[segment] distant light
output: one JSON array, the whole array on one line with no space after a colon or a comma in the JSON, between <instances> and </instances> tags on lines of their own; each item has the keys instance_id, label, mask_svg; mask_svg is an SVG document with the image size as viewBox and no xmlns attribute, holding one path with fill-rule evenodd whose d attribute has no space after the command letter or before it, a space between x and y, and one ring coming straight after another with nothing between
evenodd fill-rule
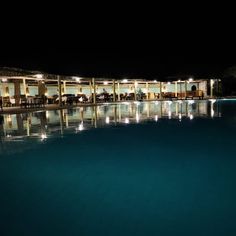
<instances>
[{"instance_id":1,"label":"distant light","mask_svg":"<svg viewBox=\"0 0 236 236\"><path fill-rule=\"evenodd\" d=\"M110 119L108 115L105 120L106 124L109 124L110 123Z\"/></svg>"},{"instance_id":2,"label":"distant light","mask_svg":"<svg viewBox=\"0 0 236 236\"><path fill-rule=\"evenodd\" d=\"M127 83L129 81L127 79L123 79L122 82L123 83Z\"/></svg>"},{"instance_id":3,"label":"distant light","mask_svg":"<svg viewBox=\"0 0 236 236\"><path fill-rule=\"evenodd\" d=\"M193 80L193 78L189 78L189 80L187 81L192 82Z\"/></svg>"},{"instance_id":4,"label":"distant light","mask_svg":"<svg viewBox=\"0 0 236 236\"><path fill-rule=\"evenodd\" d=\"M136 113L136 122L139 123L140 118L138 113Z\"/></svg>"},{"instance_id":5,"label":"distant light","mask_svg":"<svg viewBox=\"0 0 236 236\"><path fill-rule=\"evenodd\" d=\"M81 78L79 77L72 77L76 82L80 83L81 82Z\"/></svg>"},{"instance_id":6,"label":"distant light","mask_svg":"<svg viewBox=\"0 0 236 236\"><path fill-rule=\"evenodd\" d=\"M34 76L38 79L42 79L43 78L43 74L37 74Z\"/></svg>"},{"instance_id":7,"label":"distant light","mask_svg":"<svg viewBox=\"0 0 236 236\"><path fill-rule=\"evenodd\" d=\"M181 80L178 80L178 82L181 82Z\"/></svg>"},{"instance_id":8,"label":"distant light","mask_svg":"<svg viewBox=\"0 0 236 236\"><path fill-rule=\"evenodd\" d=\"M168 82L166 83L169 85L172 83Z\"/></svg>"},{"instance_id":9,"label":"distant light","mask_svg":"<svg viewBox=\"0 0 236 236\"><path fill-rule=\"evenodd\" d=\"M191 113L189 117L190 119L191 120L194 118L192 114Z\"/></svg>"},{"instance_id":10,"label":"distant light","mask_svg":"<svg viewBox=\"0 0 236 236\"><path fill-rule=\"evenodd\" d=\"M158 119L158 115L155 115L155 120L157 123Z\"/></svg>"},{"instance_id":11,"label":"distant light","mask_svg":"<svg viewBox=\"0 0 236 236\"><path fill-rule=\"evenodd\" d=\"M103 83L104 85L108 85L108 81L104 81Z\"/></svg>"},{"instance_id":12,"label":"distant light","mask_svg":"<svg viewBox=\"0 0 236 236\"><path fill-rule=\"evenodd\" d=\"M8 81L7 78L3 78L2 81L3 82L7 82Z\"/></svg>"},{"instance_id":13,"label":"distant light","mask_svg":"<svg viewBox=\"0 0 236 236\"><path fill-rule=\"evenodd\" d=\"M168 116L170 120L171 118L171 111L168 111Z\"/></svg>"},{"instance_id":14,"label":"distant light","mask_svg":"<svg viewBox=\"0 0 236 236\"><path fill-rule=\"evenodd\" d=\"M172 101L170 101L166 102L170 105L172 104Z\"/></svg>"},{"instance_id":15,"label":"distant light","mask_svg":"<svg viewBox=\"0 0 236 236\"><path fill-rule=\"evenodd\" d=\"M157 80L153 80L154 83L157 83Z\"/></svg>"}]
</instances>

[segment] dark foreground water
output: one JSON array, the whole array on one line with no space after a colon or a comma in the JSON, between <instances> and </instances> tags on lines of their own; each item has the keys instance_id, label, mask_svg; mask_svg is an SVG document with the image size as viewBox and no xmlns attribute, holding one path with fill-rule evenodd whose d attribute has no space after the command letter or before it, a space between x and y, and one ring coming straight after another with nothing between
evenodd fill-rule
<instances>
[{"instance_id":1,"label":"dark foreground water","mask_svg":"<svg viewBox=\"0 0 236 236\"><path fill-rule=\"evenodd\" d=\"M2 126L0 168L0 235L22 235L26 236L43 235L146 235L198 235L236 235L236 150L235 146L236 122L236 101L222 101L213 103L209 102L202 102L206 109L197 107L189 103L190 109L180 114L180 109L176 112L174 103L167 105L175 108L165 111L156 110L153 103L147 112L147 104L122 105L120 112L117 106L107 106L104 116L104 111L86 118L86 114L81 115L78 109L71 113L67 112L67 120L61 117L61 122L53 124L53 118L48 119L48 115L43 113L10 118L17 121L15 129L13 120L9 127L9 117L4 116L4 122ZM128 106L128 114L126 108L122 107ZM113 113L109 113L111 108Z\"/></svg>"}]
</instances>

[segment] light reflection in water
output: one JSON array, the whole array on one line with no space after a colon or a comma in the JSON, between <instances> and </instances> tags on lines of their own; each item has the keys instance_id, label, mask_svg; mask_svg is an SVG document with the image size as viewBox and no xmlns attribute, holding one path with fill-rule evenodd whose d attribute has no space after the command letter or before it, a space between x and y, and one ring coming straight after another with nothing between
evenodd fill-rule
<instances>
[{"instance_id":1,"label":"light reflection in water","mask_svg":"<svg viewBox=\"0 0 236 236\"><path fill-rule=\"evenodd\" d=\"M216 106L215 101L197 101L190 100L186 101L174 101L152 102L126 102L118 104L102 105L95 107L80 107L71 109L57 110L49 110L51 111L7 115L2 115L2 120L0 126L0 133L1 141L8 141L30 137L38 138L40 140L45 140L54 135L68 133L72 131L78 133L84 130L100 127L121 124L128 124L144 122L148 120L157 122L161 119L175 119L180 121L185 117L191 120L197 117L220 117L221 113L218 106Z\"/></svg>"}]
</instances>

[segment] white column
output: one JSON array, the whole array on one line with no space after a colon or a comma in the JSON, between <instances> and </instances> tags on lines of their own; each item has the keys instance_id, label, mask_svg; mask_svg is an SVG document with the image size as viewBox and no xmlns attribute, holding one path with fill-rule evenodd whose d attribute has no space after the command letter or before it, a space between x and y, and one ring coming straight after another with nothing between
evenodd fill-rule
<instances>
[{"instance_id":1,"label":"white column","mask_svg":"<svg viewBox=\"0 0 236 236\"><path fill-rule=\"evenodd\" d=\"M183 98L182 95L182 85L180 81L180 94L181 94L180 98L182 99Z\"/></svg>"},{"instance_id":2,"label":"white column","mask_svg":"<svg viewBox=\"0 0 236 236\"><path fill-rule=\"evenodd\" d=\"M115 80L113 80L113 102L117 101L116 100L116 96L115 85Z\"/></svg>"},{"instance_id":3,"label":"white column","mask_svg":"<svg viewBox=\"0 0 236 236\"><path fill-rule=\"evenodd\" d=\"M92 81L93 89L93 103L96 104L96 89L95 80L93 77Z\"/></svg>"},{"instance_id":4,"label":"white column","mask_svg":"<svg viewBox=\"0 0 236 236\"><path fill-rule=\"evenodd\" d=\"M162 99L162 82L160 82L160 94L159 98Z\"/></svg>"},{"instance_id":5,"label":"white column","mask_svg":"<svg viewBox=\"0 0 236 236\"><path fill-rule=\"evenodd\" d=\"M187 96L187 81L185 79L185 99Z\"/></svg>"},{"instance_id":6,"label":"white column","mask_svg":"<svg viewBox=\"0 0 236 236\"><path fill-rule=\"evenodd\" d=\"M64 94L66 94L67 93L66 88L66 81L63 81Z\"/></svg>"},{"instance_id":7,"label":"white column","mask_svg":"<svg viewBox=\"0 0 236 236\"><path fill-rule=\"evenodd\" d=\"M62 99L61 86L61 78L58 74L57 78L58 80L58 91L59 95L58 93L59 97L59 106L63 105L62 104Z\"/></svg>"},{"instance_id":8,"label":"white column","mask_svg":"<svg viewBox=\"0 0 236 236\"><path fill-rule=\"evenodd\" d=\"M175 97L177 97L178 89L177 85L177 81L175 81Z\"/></svg>"},{"instance_id":9,"label":"white column","mask_svg":"<svg viewBox=\"0 0 236 236\"><path fill-rule=\"evenodd\" d=\"M134 100L136 101L137 100L136 95L136 85L137 83L135 79L134 84Z\"/></svg>"},{"instance_id":10,"label":"white column","mask_svg":"<svg viewBox=\"0 0 236 236\"><path fill-rule=\"evenodd\" d=\"M89 83L90 95L92 98L92 83L90 79Z\"/></svg>"},{"instance_id":11,"label":"white column","mask_svg":"<svg viewBox=\"0 0 236 236\"><path fill-rule=\"evenodd\" d=\"M210 97L213 97L213 88L214 80L212 78L210 81Z\"/></svg>"},{"instance_id":12,"label":"white column","mask_svg":"<svg viewBox=\"0 0 236 236\"><path fill-rule=\"evenodd\" d=\"M23 88L25 97L27 97L26 84L26 80L27 79L23 78Z\"/></svg>"},{"instance_id":13,"label":"white column","mask_svg":"<svg viewBox=\"0 0 236 236\"><path fill-rule=\"evenodd\" d=\"M118 82L117 86L118 84L118 101L120 101L120 83Z\"/></svg>"},{"instance_id":14,"label":"white column","mask_svg":"<svg viewBox=\"0 0 236 236\"><path fill-rule=\"evenodd\" d=\"M3 98L3 91L2 80L0 78L0 98L2 96Z\"/></svg>"},{"instance_id":15,"label":"white column","mask_svg":"<svg viewBox=\"0 0 236 236\"><path fill-rule=\"evenodd\" d=\"M148 97L149 93L149 85L147 81L146 83L146 99L149 100L149 95Z\"/></svg>"}]
</instances>

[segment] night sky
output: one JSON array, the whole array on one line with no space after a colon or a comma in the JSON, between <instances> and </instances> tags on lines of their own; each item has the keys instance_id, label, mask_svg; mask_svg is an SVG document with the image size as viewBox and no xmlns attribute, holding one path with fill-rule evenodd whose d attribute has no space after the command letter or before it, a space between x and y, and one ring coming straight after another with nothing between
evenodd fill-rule
<instances>
[{"instance_id":1,"label":"night sky","mask_svg":"<svg viewBox=\"0 0 236 236\"><path fill-rule=\"evenodd\" d=\"M155 30L145 32L136 27L135 32L122 33L119 31L94 31L82 33L77 29L76 33L61 31L59 27L53 32L32 30L21 32L15 31L6 37L2 37L0 43L1 48L0 55L0 66L17 67L30 70L39 70L45 72L59 74L85 76L93 76L98 77L102 76L124 78L153 78L157 79L175 75L186 75L214 77L221 76L225 69L236 64L236 53L234 40L226 34L219 31L212 33L212 28L208 28L207 31L199 32L198 28L190 27L181 30L176 26L172 28L166 27L168 31L162 31L156 26Z\"/></svg>"}]
</instances>

